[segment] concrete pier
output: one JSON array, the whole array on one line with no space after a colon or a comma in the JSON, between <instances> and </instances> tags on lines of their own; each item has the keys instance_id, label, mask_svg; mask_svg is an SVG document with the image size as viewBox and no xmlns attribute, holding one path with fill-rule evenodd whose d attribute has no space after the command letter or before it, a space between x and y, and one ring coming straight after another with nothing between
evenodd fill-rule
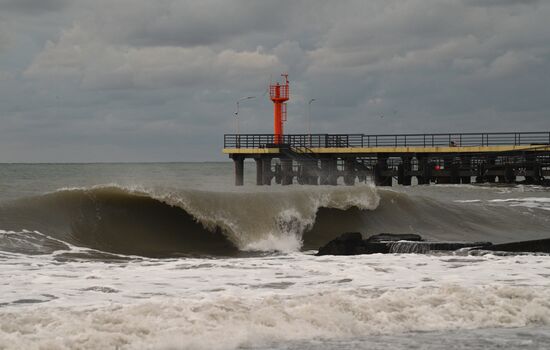
<instances>
[{"instance_id":1,"label":"concrete pier","mask_svg":"<svg viewBox=\"0 0 550 350\"><path fill-rule=\"evenodd\" d=\"M235 168L235 185L242 186L244 182L244 160L248 158L256 161L256 185L270 185L274 182L283 185L299 184L310 185L336 185L340 180L348 187L370 178L378 186L392 186L394 182L405 187L415 183L419 185L436 184L456 184L483 183L503 183L508 184L520 182L531 184L550 184L550 131L529 133L390 135L332 135L328 134L314 135L284 135L281 143L275 143L272 135L225 135L224 152L233 159Z\"/></svg>"}]
</instances>

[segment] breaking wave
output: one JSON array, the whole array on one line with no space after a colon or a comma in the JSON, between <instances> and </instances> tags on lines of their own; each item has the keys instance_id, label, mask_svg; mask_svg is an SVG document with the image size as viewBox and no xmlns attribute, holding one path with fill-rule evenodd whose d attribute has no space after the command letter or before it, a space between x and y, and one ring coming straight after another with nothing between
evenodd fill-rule
<instances>
[{"instance_id":1,"label":"breaking wave","mask_svg":"<svg viewBox=\"0 0 550 350\"><path fill-rule=\"evenodd\" d=\"M427 239L450 241L491 241L495 243L523 240L547 238L550 219L547 208L542 206L548 198L527 199L518 204L519 200L461 201L436 199L420 195L380 189L365 185L353 187L293 187L282 189L266 188L224 192L166 189L145 190L108 186L66 189L43 195L0 204L0 251L16 252L28 254L48 254L54 251L82 247L109 253L158 257L189 255L233 256L251 254L250 252L284 252L317 249L343 232L356 231L367 235L385 232L398 233L418 233Z\"/></svg>"},{"instance_id":2,"label":"breaking wave","mask_svg":"<svg viewBox=\"0 0 550 350\"><path fill-rule=\"evenodd\" d=\"M64 189L56 192L3 204L0 210L0 250L25 253L47 253L70 246L84 247L105 252L159 257L182 255L234 255L244 251L295 251L301 248L312 248L316 244L302 235L314 225L320 207L344 212L352 207L358 210L373 210L378 206L379 198L375 189L369 186L350 188L316 188L294 189L290 191L238 192L213 192L190 190L169 190L149 191L129 189L113 186L76 189Z\"/></svg>"}]
</instances>

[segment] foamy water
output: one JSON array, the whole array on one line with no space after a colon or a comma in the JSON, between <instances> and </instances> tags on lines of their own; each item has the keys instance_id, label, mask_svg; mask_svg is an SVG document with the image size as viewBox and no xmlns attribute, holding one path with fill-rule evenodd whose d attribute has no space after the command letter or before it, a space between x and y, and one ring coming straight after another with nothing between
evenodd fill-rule
<instances>
[{"instance_id":1,"label":"foamy water","mask_svg":"<svg viewBox=\"0 0 550 350\"><path fill-rule=\"evenodd\" d=\"M537 209L546 210L550 210L550 198L540 197L526 197L524 198L506 198L486 200L485 203L488 204L504 204L513 207L523 207ZM457 200L454 202L461 203L483 203L484 201L480 199L471 199L469 200Z\"/></svg>"},{"instance_id":2,"label":"foamy water","mask_svg":"<svg viewBox=\"0 0 550 350\"><path fill-rule=\"evenodd\" d=\"M0 301L3 305L0 314L0 348L30 348L34 343L56 348L96 348L113 346L137 348L236 348L240 346L260 346L272 342L324 339L349 339L368 335L393 334L414 331L434 331L496 327L546 326L550 324L550 259L546 256L445 255L439 256L414 255L379 255L344 257L316 257L302 253L239 259L137 259L119 262L67 261L63 258L47 255L31 257L15 254L2 254Z\"/></svg>"},{"instance_id":3,"label":"foamy water","mask_svg":"<svg viewBox=\"0 0 550 350\"><path fill-rule=\"evenodd\" d=\"M466 186L397 187L385 190L366 185L351 187L232 188L232 182L228 165L135 165L0 166L7 185L0 188L0 349L152 349L361 349L454 348L463 349L512 348L541 349L550 346L550 256L543 254L505 255L463 251L446 254L402 254L316 257L313 250L345 231L359 231L366 235L382 232L417 233L434 240L486 240L502 242L550 237L549 190L533 186L492 187Z\"/></svg>"}]
</instances>

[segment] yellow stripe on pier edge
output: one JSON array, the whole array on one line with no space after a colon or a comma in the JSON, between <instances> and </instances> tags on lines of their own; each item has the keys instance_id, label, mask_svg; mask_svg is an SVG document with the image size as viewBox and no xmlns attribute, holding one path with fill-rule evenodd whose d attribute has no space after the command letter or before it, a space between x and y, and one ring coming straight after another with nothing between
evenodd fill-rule
<instances>
[{"instance_id":1,"label":"yellow stripe on pier edge","mask_svg":"<svg viewBox=\"0 0 550 350\"><path fill-rule=\"evenodd\" d=\"M225 154L278 154L280 153L279 148L226 148L221 151Z\"/></svg>"}]
</instances>

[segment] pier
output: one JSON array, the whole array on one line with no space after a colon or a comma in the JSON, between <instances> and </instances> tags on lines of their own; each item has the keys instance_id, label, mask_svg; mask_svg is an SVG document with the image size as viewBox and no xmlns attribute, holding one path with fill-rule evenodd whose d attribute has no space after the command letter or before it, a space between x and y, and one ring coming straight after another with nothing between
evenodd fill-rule
<instances>
[{"instance_id":1,"label":"pier","mask_svg":"<svg viewBox=\"0 0 550 350\"><path fill-rule=\"evenodd\" d=\"M286 185L296 184L311 185L353 185L359 182L371 181L378 186L406 185L490 183L515 183L519 181L529 184L542 184L550 182L550 131L544 132L462 133L436 134L406 134L384 135L350 134L292 134L284 135L280 132L273 134L225 134L223 153L228 155L235 163L235 184L240 187L244 182L244 160L253 159L256 165L256 185Z\"/></svg>"},{"instance_id":2,"label":"pier","mask_svg":"<svg viewBox=\"0 0 550 350\"><path fill-rule=\"evenodd\" d=\"M520 181L530 184L546 184L550 175L550 131L538 132L403 134L381 135L349 134L284 134L284 123L287 119L287 103L290 98L290 86L287 74L281 74L282 81L270 84L268 91L273 107L274 134L240 134L238 126L238 103L248 97L238 100L235 116L236 134L225 134L223 152L233 159L235 166L235 184L241 187L244 183L244 163L246 159L254 159L256 166L256 185L280 184L285 185L297 184L310 185L336 185L340 183L350 186L360 182L371 181L378 186L391 186L395 183L406 186L414 184L426 185L430 184L513 183Z\"/></svg>"}]
</instances>

